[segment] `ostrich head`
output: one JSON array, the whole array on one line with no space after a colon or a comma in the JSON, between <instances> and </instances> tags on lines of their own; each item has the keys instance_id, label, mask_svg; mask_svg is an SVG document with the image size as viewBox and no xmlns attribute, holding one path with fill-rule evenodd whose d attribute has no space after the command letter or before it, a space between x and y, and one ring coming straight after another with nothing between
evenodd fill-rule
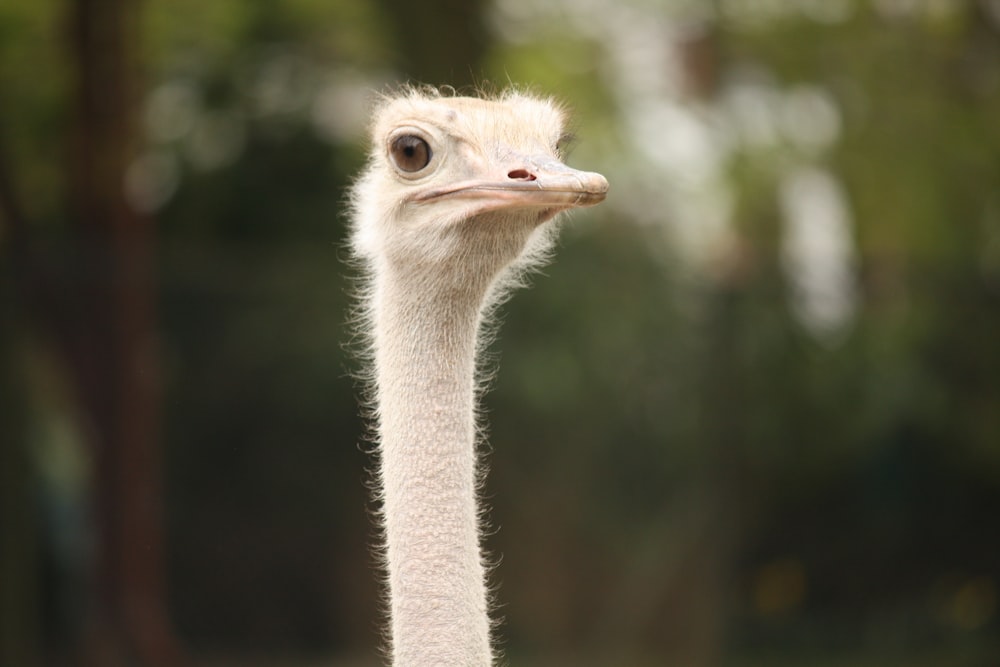
<instances>
[{"instance_id":1,"label":"ostrich head","mask_svg":"<svg viewBox=\"0 0 1000 667\"><path fill-rule=\"evenodd\" d=\"M404 95L386 100L376 111L372 131L373 143L369 166L353 189L354 224L353 243L356 254L373 263L376 272L387 263L458 285L477 284L476 277L492 279L506 266L529 263L547 248L546 222L565 209L597 204L605 198L608 185L603 175L571 169L562 163L560 154L565 133L565 112L551 101L515 92L493 99L441 96L433 92L410 90Z\"/></svg>"}]
</instances>

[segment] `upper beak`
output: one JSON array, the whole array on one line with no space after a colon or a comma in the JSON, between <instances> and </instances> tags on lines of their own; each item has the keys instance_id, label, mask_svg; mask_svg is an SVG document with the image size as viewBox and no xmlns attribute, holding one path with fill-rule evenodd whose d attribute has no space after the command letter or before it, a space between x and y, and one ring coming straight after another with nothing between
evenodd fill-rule
<instances>
[{"instance_id":1,"label":"upper beak","mask_svg":"<svg viewBox=\"0 0 1000 667\"><path fill-rule=\"evenodd\" d=\"M414 197L414 201L422 202L444 198L455 198L485 200L488 208L497 209L534 207L551 208L568 208L593 206L604 200L609 187L606 178L598 173L575 170L548 156L533 156L511 164L512 168L494 178L471 179L424 191Z\"/></svg>"}]
</instances>

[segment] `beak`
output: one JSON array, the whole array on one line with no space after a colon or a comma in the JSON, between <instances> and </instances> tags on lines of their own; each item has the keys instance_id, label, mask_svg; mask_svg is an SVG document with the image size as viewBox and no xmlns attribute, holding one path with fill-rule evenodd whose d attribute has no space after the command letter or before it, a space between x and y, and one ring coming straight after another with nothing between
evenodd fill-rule
<instances>
[{"instance_id":1,"label":"beak","mask_svg":"<svg viewBox=\"0 0 1000 667\"><path fill-rule=\"evenodd\" d=\"M485 208L490 210L528 208L562 209L593 206L604 200L609 187L606 178L598 173L575 170L548 156L533 156L511 164L512 168L494 178L466 180L427 190L416 195L413 200L417 202L426 202L443 199L481 200Z\"/></svg>"}]
</instances>

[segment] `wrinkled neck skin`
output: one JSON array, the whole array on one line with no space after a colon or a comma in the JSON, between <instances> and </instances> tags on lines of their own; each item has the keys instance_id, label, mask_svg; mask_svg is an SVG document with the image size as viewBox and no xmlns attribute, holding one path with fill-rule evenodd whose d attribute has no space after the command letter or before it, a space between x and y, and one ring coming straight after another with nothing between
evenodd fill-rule
<instances>
[{"instance_id":1,"label":"wrinkled neck skin","mask_svg":"<svg viewBox=\"0 0 1000 667\"><path fill-rule=\"evenodd\" d=\"M490 667L493 663L485 568L480 543L476 448L476 356L484 310L500 295L503 276L523 253L538 224L521 222L505 234L489 233L488 225L506 222L500 215L489 219L468 221L468 225L482 224L481 229L449 227L424 257L396 253L391 244L372 262L371 309L384 531L391 618L392 663L394 667ZM462 252L448 253L449 246Z\"/></svg>"}]
</instances>

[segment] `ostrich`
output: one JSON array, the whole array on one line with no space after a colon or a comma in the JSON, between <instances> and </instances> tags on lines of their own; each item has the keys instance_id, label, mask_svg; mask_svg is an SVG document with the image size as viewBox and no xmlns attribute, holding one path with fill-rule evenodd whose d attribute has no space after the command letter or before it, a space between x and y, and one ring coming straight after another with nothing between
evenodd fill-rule
<instances>
[{"instance_id":1,"label":"ostrich","mask_svg":"<svg viewBox=\"0 0 1000 667\"><path fill-rule=\"evenodd\" d=\"M609 185L602 175L570 169L560 161L566 114L554 102L513 91L489 98L450 97L431 89L408 88L381 101L373 116L370 162L351 190L352 251L365 269L359 319L368 338L370 357L370 403L379 455L378 485L389 608L390 651L393 667L488 667L493 664L487 583L479 529L476 401L481 388L476 356L483 343L483 324L491 310L530 267L543 260L554 236L552 221L563 210L597 204L604 199Z\"/></svg>"}]
</instances>

